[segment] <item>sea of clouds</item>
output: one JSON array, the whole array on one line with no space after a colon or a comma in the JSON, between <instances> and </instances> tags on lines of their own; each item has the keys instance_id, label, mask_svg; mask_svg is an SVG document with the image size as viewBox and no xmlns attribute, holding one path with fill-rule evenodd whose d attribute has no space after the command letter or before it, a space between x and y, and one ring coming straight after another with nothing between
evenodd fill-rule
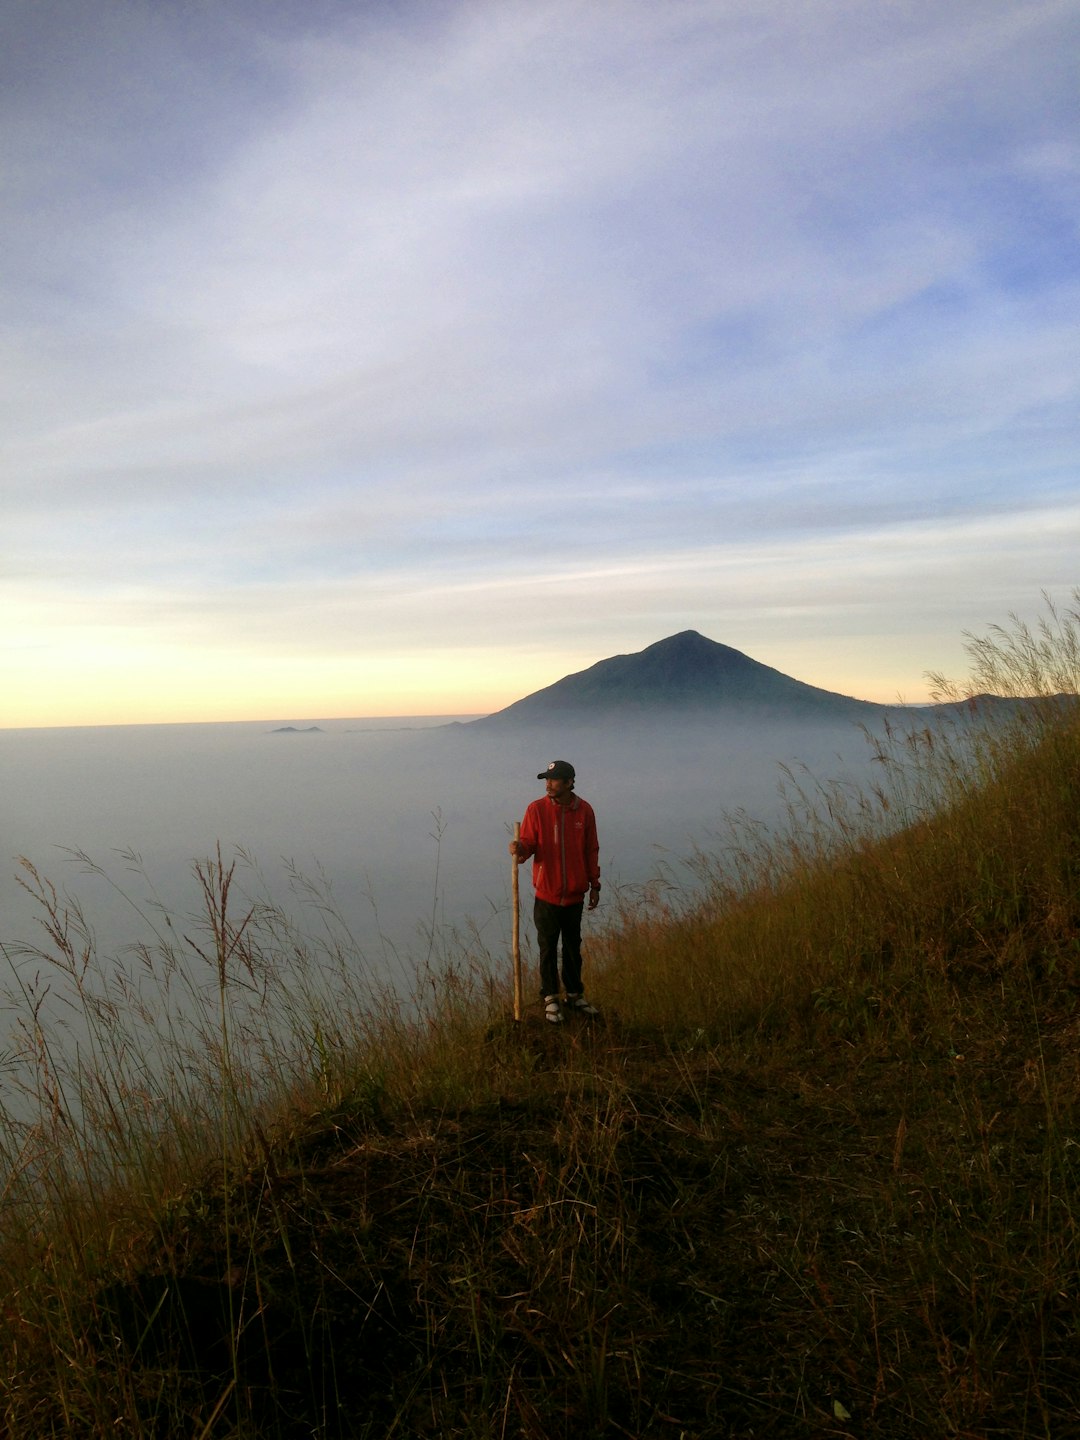
<instances>
[{"instance_id":1,"label":"sea of clouds","mask_svg":"<svg viewBox=\"0 0 1080 1440\"><path fill-rule=\"evenodd\" d=\"M5 800L0 838L0 942L10 949L41 935L34 906L18 883L18 857L26 857L65 895L79 901L91 921L100 954L109 955L148 937L144 916L165 908L183 931L200 907L192 863L221 851L227 864L237 858L237 894L272 899L289 910L300 930L322 928L317 909L298 875L326 890L355 942L355 963L378 981L396 983L420 962L447 953L459 935L497 964L509 953L512 878L506 841L529 801L544 791L536 776L552 758L567 758L578 767L578 790L597 810L605 904L589 924L602 924L621 896L632 896L659 877L684 894L695 884L689 861L697 850L720 851L729 839L727 818L741 813L758 824L774 825L785 812L785 766L816 782L870 783L871 749L859 726L785 722L631 725L495 732L440 721L401 719L275 723L199 724L0 731L0 772ZM523 917L532 896L525 869L522 887ZM89 871L79 854L89 857L104 874Z\"/></svg>"}]
</instances>

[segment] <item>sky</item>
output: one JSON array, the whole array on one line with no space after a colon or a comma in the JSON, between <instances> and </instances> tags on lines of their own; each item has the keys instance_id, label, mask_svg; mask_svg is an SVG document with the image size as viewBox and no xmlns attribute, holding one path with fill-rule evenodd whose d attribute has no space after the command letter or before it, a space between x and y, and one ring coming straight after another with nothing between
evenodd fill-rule
<instances>
[{"instance_id":1,"label":"sky","mask_svg":"<svg viewBox=\"0 0 1080 1440\"><path fill-rule=\"evenodd\" d=\"M964 637L1067 598L1080 579L1080 5L1071 0L431 0L8 0L0 10L0 408L0 727L489 712L596 661L692 628L811 684L879 701L927 699L927 673L964 674Z\"/></svg>"}]
</instances>

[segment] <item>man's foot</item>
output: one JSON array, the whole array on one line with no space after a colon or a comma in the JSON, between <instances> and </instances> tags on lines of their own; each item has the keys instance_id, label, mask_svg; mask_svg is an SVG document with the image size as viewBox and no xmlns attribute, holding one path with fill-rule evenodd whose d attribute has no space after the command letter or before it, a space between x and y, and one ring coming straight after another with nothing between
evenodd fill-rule
<instances>
[{"instance_id":1,"label":"man's foot","mask_svg":"<svg viewBox=\"0 0 1080 1440\"><path fill-rule=\"evenodd\" d=\"M566 1008L577 1014L588 1017L599 1017L600 1011L589 1002L582 993L568 994L566 998Z\"/></svg>"},{"instance_id":2,"label":"man's foot","mask_svg":"<svg viewBox=\"0 0 1080 1440\"><path fill-rule=\"evenodd\" d=\"M545 1018L547 1022L554 1024L559 1024L563 1023L563 1015L561 1006L558 997L553 995L545 997Z\"/></svg>"}]
</instances>

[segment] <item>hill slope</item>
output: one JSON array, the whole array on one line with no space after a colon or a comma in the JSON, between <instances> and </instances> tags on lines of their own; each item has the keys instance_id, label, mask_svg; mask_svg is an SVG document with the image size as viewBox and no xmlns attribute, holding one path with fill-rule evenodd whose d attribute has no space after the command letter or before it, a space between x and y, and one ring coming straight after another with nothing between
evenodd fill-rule
<instances>
[{"instance_id":1,"label":"hill slope","mask_svg":"<svg viewBox=\"0 0 1080 1440\"><path fill-rule=\"evenodd\" d=\"M657 642L639 652L611 657L531 694L471 725L490 728L617 714L622 717L687 715L696 717L735 712L764 714L784 718L868 719L884 713L882 707L803 683L690 629Z\"/></svg>"},{"instance_id":2,"label":"hill slope","mask_svg":"<svg viewBox=\"0 0 1080 1440\"><path fill-rule=\"evenodd\" d=\"M808 839L736 896L720 886L698 909L661 920L649 906L590 941L589 963L605 1018L552 1030L534 1008L518 1026L491 999L447 986L446 1011L395 1053L390 1032L332 1087L327 1105L258 1129L226 1177L217 1162L108 1255L96 1287L92 1270L53 1306L76 1327L45 1345L42 1325L9 1326L9 1402L19 1436L71 1434L56 1397L95 1416L76 1434L152 1436L228 1434L250 1440L521 1437L766 1436L787 1440L1074 1436L1080 1364L1074 1335L1080 1171L1076 1158L1080 772L1076 730L1012 757L990 748L987 784L969 789L962 776L947 813L836 857Z\"/></svg>"},{"instance_id":3,"label":"hill slope","mask_svg":"<svg viewBox=\"0 0 1080 1440\"><path fill-rule=\"evenodd\" d=\"M587 980L602 1019L547 1026L534 1002L520 1024L510 1020L507 966L472 937L460 963L424 976L406 1012L371 1007L348 949L325 996L310 981L332 968L293 939L277 911L230 902L231 867L196 866L208 916L188 948L217 966L218 986L192 985L190 1004L206 1003L199 1029L158 1032L169 1071L130 1062L149 1020L138 981L156 956L143 948L134 985L90 968L94 949L54 888L38 883L54 965L75 976L91 1043L64 1072L28 965L23 1026L40 1066L36 1123L7 1122L0 1377L4 1435L265 1440L695 1437L898 1440L1078 1436L1080 1248L1080 711L1057 704L1015 713L1016 725L895 736L881 749L881 784L868 796L809 791L777 832L736 828L690 898L665 885L617 907L588 937ZM239 1070L238 996L282 998L295 1025L251 1076ZM159 960L173 977L190 917L163 939ZM1080 668L1080 630L1068 633L1070 663ZM274 1030L255 1012L260 1054Z\"/></svg>"}]
</instances>

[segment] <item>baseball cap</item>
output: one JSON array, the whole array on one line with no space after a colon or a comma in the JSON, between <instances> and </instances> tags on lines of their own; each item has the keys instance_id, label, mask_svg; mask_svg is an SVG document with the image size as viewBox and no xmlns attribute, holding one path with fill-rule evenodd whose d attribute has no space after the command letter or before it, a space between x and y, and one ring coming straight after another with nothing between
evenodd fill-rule
<instances>
[{"instance_id":1,"label":"baseball cap","mask_svg":"<svg viewBox=\"0 0 1080 1440\"><path fill-rule=\"evenodd\" d=\"M556 760L549 763L546 770L537 775L537 779L552 779L575 780L575 769L570 763L563 760Z\"/></svg>"}]
</instances>

